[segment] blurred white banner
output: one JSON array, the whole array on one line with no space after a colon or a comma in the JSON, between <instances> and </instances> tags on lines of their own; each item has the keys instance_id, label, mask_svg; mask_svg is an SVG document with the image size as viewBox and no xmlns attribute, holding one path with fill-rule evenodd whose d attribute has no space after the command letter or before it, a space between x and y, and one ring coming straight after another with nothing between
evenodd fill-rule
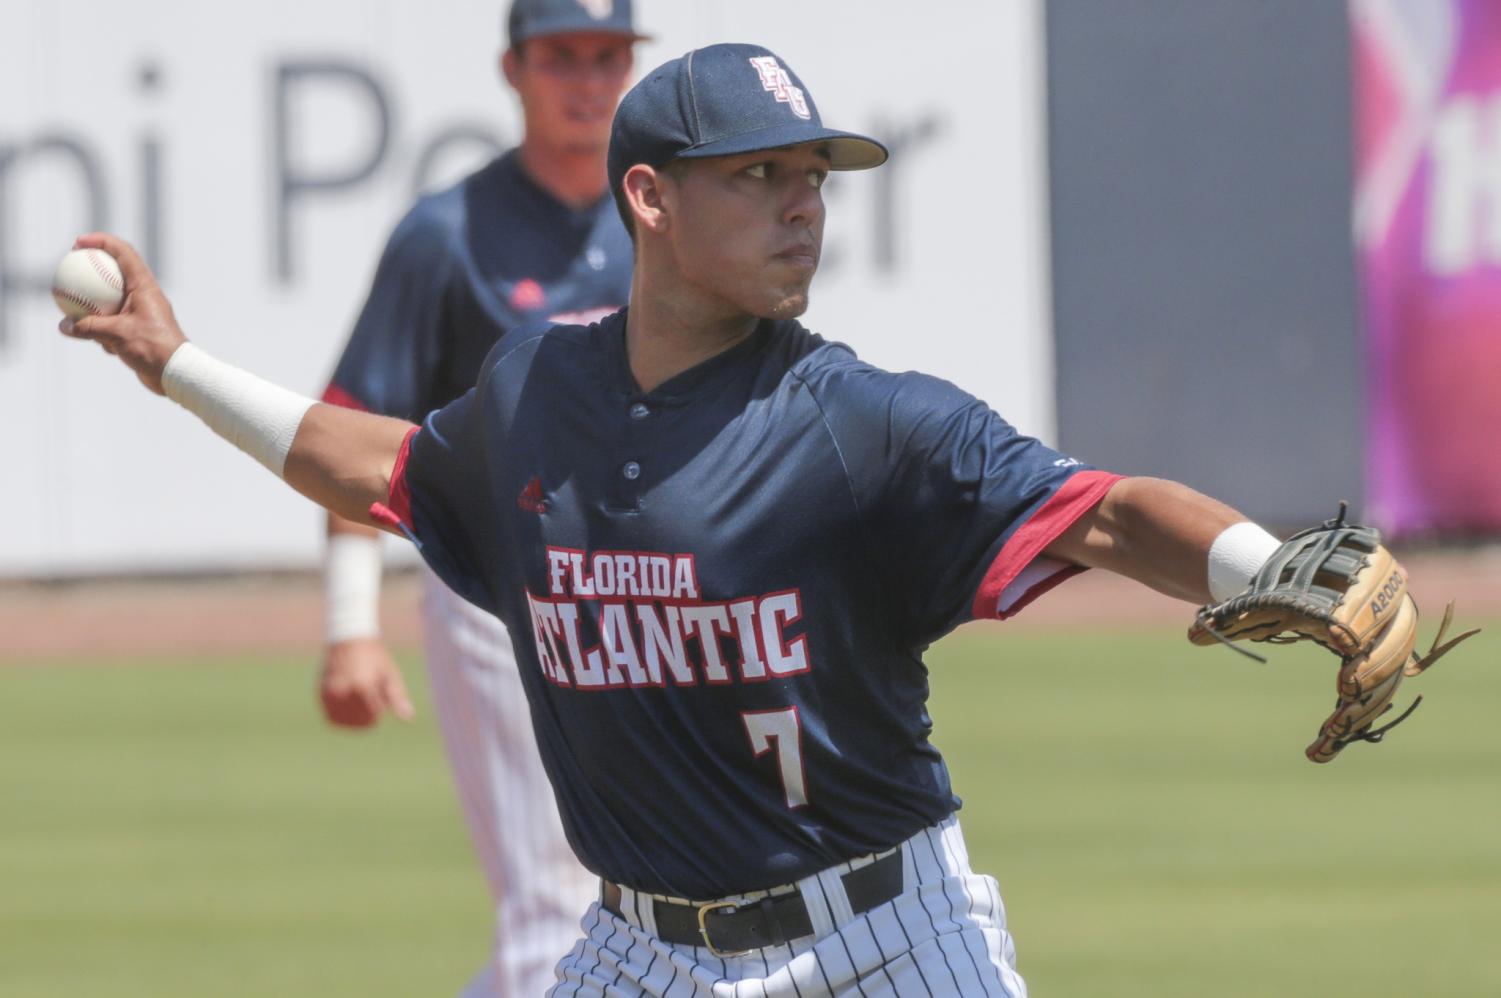
<instances>
[{"instance_id":1,"label":"blurred white banner","mask_svg":"<svg viewBox=\"0 0 1501 998\"><path fill-rule=\"evenodd\" d=\"M385 236L419 190L447 184L518 138L519 117L496 71L504 4L467 1L430 5L352 0L229 6L174 0L8 0L0 54L0 336L0 419L11 428L0 493L0 576L312 565L320 549L321 516L306 502L168 402L147 395L112 357L60 337L47 287L53 266L78 232L105 227L132 240L150 256L188 334L216 355L305 393L319 394L364 294ZM832 180L825 261L805 323L886 368L918 368L959 382L1028 432L1051 437L1054 404L1048 305L1041 6L1034 0L974 5L960 0L854 2L638 0L638 20L655 38L638 53L638 71L711 41L754 41L776 50L807 82L827 123L883 137L895 152L887 168Z\"/></svg>"}]
</instances>

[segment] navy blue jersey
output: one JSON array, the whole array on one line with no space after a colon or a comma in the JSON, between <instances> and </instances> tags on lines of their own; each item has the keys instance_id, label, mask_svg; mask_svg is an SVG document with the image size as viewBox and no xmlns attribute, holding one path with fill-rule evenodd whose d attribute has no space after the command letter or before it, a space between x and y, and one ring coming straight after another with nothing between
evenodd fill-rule
<instances>
[{"instance_id":1,"label":"navy blue jersey","mask_svg":"<svg viewBox=\"0 0 1501 998\"><path fill-rule=\"evenodd\" d=\"M640 890L701 900L786 883L854 856L889 848L958 807L943 760L929 740L925 646L969 618L1004 616L1074 568L1038 559L1040 550L1102 497L1114 480L1019 434L985 405L941 379L880 371L792 322L766 322L746 341L643 394L626 364L623 311L594 325L527 328L504 339L486 360L476 388L409 435L394 477L390 512L409 528L427 561L453 589L504 619L512 634L541 749L571 844L592 871Z\"/></svg>"},{"instance_id":2,"label":"navy blue jersey","mask_svg":"<svg viewBox=\"0 0 1501 998\"><path fill-rule=\"evenodd\" d=\"M472 388L484 357L502 334L531 321L587 322L622 307L628 301L632 261L631 241L608 194L586 209L575 210L559 201L525 174L514 149L447 190L421 198L395 229L382 256L368 298L324 396L324 401L416 421Z\"/></svg>"}]
</instances>

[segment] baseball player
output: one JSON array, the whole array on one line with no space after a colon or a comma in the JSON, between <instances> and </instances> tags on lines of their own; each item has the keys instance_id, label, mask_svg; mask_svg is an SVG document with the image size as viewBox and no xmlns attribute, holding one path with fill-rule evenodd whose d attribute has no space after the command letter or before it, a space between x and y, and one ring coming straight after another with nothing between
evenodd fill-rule
<instances>
[{"instance_id":1,"label":"baseball player","mask_svg":"<svg viewBox=\"0 0 1501 998\"><path fill-rule=\"evenodd\" d=\"M554 995L1025 995L996 882L970 869L946 766L931 740L923 649L964 620L1010 616L1070 573L1101 566L1196 603L1241 589L1278 542L1230 508L1176 483L1103 473L1021 435L981 402L937 378L883 372L799 325L821 250L824 208L820 187L829 171L878 167L888 153L877 140L825 127L804 82L770 50L739 44L700 48L649 73L621 102L612 129L608 177L637 247L630 307L593 324L536 325L511 331L485 358L474 389L418 425L315 403L222 363L185 340L151 274L129 246L108 235L80 239L120 257L131 296L124 314L62 326L117 353L151 389L167 394L312 499L348 518L406 533L444 582L509 624L535 731L571 845L602 884L583 921L584 936L560 962Z\"/></svg>"},{"instance_id":2,"label":"baseball player","mask_svg":"<svg viewBox=\"0 0 1501 998\"><path fill-rule=\"evenodd\" d=\"M522 143L446 191L421 199L398 225L386 247L366 302L322 401L415 421L452 401L473 385L485 355L506 331L537 320L592 321L625 305L630 289L631 245L607 190L606 157L612 113L629 79L635 33L630 0L514 0L507 19L508 47L501 59L501 73L520 98L524 127ZM432 700L468 827L485 872L497 918L492 958L465 995L536 996L550 984L557 955L576 939L578 914L597 893L597 879L582 868L569 849L536 748L509 634L495 617L460 598L428 570L422 603L425 653ZM319 692L327 719L337 725L368 727L386 711L409 718L412 708L400 673L379 637L377 606L382 558L375 528L330 514L325 574L327 639Z\"/></svg>"}]
</instances>

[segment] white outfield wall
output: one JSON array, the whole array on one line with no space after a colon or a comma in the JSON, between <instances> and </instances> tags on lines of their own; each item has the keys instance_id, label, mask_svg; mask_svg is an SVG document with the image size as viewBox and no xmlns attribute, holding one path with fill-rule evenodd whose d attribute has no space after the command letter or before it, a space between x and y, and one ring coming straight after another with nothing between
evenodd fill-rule
<instances>
[{"instance_id":1,"label":"white outfield wall","mask_svg":"<svg viewBox=\"0 0 1501 998\"><path fill-rule=\"evenodd\" d=\"M338 0L234 6L174 0L6 0L0 55L0 331L0 424L8 428L0 489L0 577L313 565L320 551L321 517L313 507L168 402L148 395L112 357L59 336L47 286L54 263L78 232L103 226L134 241L150 255L189 335L213 353L302 392L319 394L361 302L385 236L418 189L451 181L518 136L518 115L495 70L503 3L454 0L440 4ZM935 372L984 397L1022 429L1050 438L1055 424L1047 278L1042 19L1039 0L931 0L916 20L910 2L838 0L638 0L638 19L656 38L640 48L638 71L711 41L754 41L778 51L807 81L827 122L889 139L896 155L881 172L839 176L830 184L825 261L805 323L886 367Z\"/></svg>"}]
</instances>

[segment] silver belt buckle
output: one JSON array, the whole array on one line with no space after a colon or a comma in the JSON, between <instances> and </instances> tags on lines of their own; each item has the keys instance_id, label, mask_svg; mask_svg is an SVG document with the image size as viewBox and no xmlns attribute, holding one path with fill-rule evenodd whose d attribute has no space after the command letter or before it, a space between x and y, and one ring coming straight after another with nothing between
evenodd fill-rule
<instances>
[{"instance_id":1,"label":"silver belt buckle","mask_svg":"<svg viewBox=\"0 0 1501 998\"><path fill-rule=\"evenodd\" d=\"M699 906L697 916L700 935L711 954L719 958L736 957L748 954L752 950L729 951L721 950L714 944L710 938L706 923L706 917L711 911L723 909L739 910L740 906L736 902L724 901L716 901Z\"/></svg>"}]
</instances>

